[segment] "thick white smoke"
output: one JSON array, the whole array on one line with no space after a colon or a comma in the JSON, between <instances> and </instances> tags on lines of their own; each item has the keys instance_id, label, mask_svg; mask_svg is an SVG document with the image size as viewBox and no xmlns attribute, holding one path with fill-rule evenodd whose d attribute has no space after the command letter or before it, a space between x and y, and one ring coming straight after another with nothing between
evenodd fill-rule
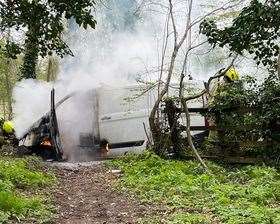
<instances>
[{"instance_id":1,"label":"thick white smoke","mask_svg":"<svg viewBox=\"0 0 280 224\"><path fill-rule=\"evenodd\" d=\"M133 14L137 6L133 1L128 0L126 4L113 1L110 8L100 5L96 15L98 23L96 30L83 30L79 28L71 21L66 37L75 57L67 57L61 61L61 71L57 80L55 83L47 83L42 81L32 80L24 80L17 84L13 92L14 104L13 108L16 133L18 137L22 136L30 126L50 109L50 92L53 87L56 91L56 102L64 96L73 92L78 92L78 94L66 101L57 111L64 153L68 160L78 160L82 158L77 151L79 144L79 137L80 133L88 133L92 132L93 120L92 100L90 97L89 91L104 84L114 86L122 86L135 81L135 77L141 72L145 70L144 67L152 67L156 66L157 58L154 38L154 34L151 29L139 20L131 21L129 17L133 18ZM130 21L130 25L125 24ZM114 20L113 17L120 20Z\"/></svg>"},{"instance_id":2,"label":"thick white smoke","mask_svg":"<svg viewBox=\"0 0 280 224\"><path fill-rule=\"evenodd\" d=\"M22 136L27 129L37 120L44 114L49 110L51 85L50 83L42 82L43 81L34 80L28 79L30 80L24 80L17 84L13 92L14 105L13 106L14 119L16 134L18 137Z\"/></svg>"}]
</instances>

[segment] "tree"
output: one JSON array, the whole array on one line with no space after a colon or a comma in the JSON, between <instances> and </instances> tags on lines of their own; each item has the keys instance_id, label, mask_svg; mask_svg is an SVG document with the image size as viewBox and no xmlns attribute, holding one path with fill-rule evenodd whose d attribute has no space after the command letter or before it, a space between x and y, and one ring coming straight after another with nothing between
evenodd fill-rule
<instances>
[{"instance_id":1,"label":"tree","mask_svg":"<svg viewBox=\"0 0 280 224\"><path fill-rule=\"evenodd\" d=\"M12 117L12 90L14 85L17 80L17 75L22 59L23 58L19 58L15 60L6 57L6 54L3 53L0 48L0 100L1 98L0 112L4 119L11 119ZM0 41L0 47L5 45L5 41L6 42L8 37L4 38Z\"/></svg>"},{"instance_id":2,"label":"tree","mask_svg":"<svg viewBox=\"0 0 280 224\"><path fill-rule=\"evenodd\" d=\"M36 78L36 66L39 55L44 58L48 55L52 55L54 52L61 57L65 55L73 55L73 54L63 39L64 23L65 19L74 18L77 24L85 28L90 27L95 29L96 21L91 13L91 11L95 4L94 0L6 0L0 2L0 28L2 32L12 30L23 31L25 35L24 44L23 46L18 42L12 40L6 43L4 50L7 56L14 59L21 53L25 53L21 70L21 78Z\"/></svg>"},{"instance_id":3,"label":"tree","mask_svg":"<svg viewBox=\"0 0 280 224\"><path fill-rule=\"evenodd\" d=\"M43 80L47 82L51 82L55 81L59 72L59 58L54 56L50 56L46 57L45 58L38 61L38 65L36 70L37 74L37 79Z\"/></svg>"},{"instance_id":4,"label":"tree","mask_svg":"<svg viewBox=\"0 0 280 224\"><path fill-rule=\"evenodd\" d=\"M202 40L202 41L198 38L197 27L207 16L212 16L217 13L226 11L238 5L239 1L229 1L222 4L204 15L194 18L193 14L193 10L195 7L195 2L191 0L184 3L172 0L166 1L168 5L163 5L163 1L157 4L167 9L167 13L166 26L163 41L164 39L162 50L161 63L159 71L158 90L158 97L151 111L149 119L150 128L151 130L154 143L154 149L157 154L162 154L161 150L163 147L161 143L162 141L162 129L160 122L160 113L159 111L160 105L164 100L168 93L172 79L179 75L179 93L177 99L186 116L186 127L184 131L187 135L186 143L199 161L206 170L208 170L206 165L200 156L193 143L190 128L190 115L187 104L187 101L200 97L208 91L210 83L214 79L223 76L228 68L220 71L214 76L210 78L206 86L207 88L197 95L193 96L185 87L185 78L189 77L190 65L190 55L201 46L207 42ZM181 3L183 4L187 11L184 11L184 15L183 19L179 14L178 16L179 8ZM181 28L177 21L183 21L186 21ZM170 126L170 130L174 129ZM176 3L178 4L176 9Z\"/></svg>"},{"instance_id":5,"label":"tree","mask_svg":"<svg viewBox=\"0 0 280 224\"><path fill-rule=\"evenodd\" d=\"M280 66L279 44L280 30L280 0L267 0L263 3L257 0L252 0L249 6L244 8L234 20L231 26L220 29L215 21L211 20L204 20L200 26L201 33L206 35L210 44L214 47L218 45L221 47L228 45L231 52L235 52L241 55L245 54L246 52L254 56L254 60L259 64L261 63L269 69L269 70L274 71ZM280 76L280 68L278 71Z\"/></svg>"}]
</instances>

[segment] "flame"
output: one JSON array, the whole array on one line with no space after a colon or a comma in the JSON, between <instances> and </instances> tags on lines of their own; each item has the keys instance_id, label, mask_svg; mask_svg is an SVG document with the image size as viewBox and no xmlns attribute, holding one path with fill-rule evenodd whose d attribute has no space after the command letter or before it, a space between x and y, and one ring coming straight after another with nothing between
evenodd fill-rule
<instances>
[{"instance_id":1,"label":"flame","mask_svg":"<svg viewBox=\"0 0 280 224\"><path fill-rule=\"evenodd\" d=\"M50 139L47 138L43 140L40 144L40 145L45 146L52 146L52 144L50 140Z\"/></svg>"}]
</instances>

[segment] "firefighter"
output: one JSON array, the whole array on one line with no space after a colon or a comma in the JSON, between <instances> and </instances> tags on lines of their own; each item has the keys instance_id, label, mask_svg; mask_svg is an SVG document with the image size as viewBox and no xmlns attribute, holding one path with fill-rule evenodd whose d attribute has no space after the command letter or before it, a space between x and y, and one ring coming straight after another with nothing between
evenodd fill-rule
<instances>
[{"instance_id":1,"label":"firefighter","mask_svg":"<svg viewBox=\"0 0 280 224\"><path fill-rule=\"evenodd\" d=\"M17 146L18 144L18 139L16 138L15 133L14 124L10 121L3 121L2 124L2 130L1 128L2 135L4 139L3 145L4 143L4 142L8 144L12 144L13 146Z\"/></svg>"},{"instance_id":2,"label":"firefighter","mask_svg":"<svg viewBox=\"0 0 280 224\"><path fill-rule=\"evenodd\" d=\"M224 80L225 78L227 82L230 83L236 81L240 80L239 79L239 74L234 67L231 67L226 73L224 77Z\"/></svg>"},{"instance_id":3,"label":"firefighter","mask_svg":"<svg viewBox=\"0 0 280 224\"><path fill-rule=\"evenodd\" d=\"M224 85L226 85L239 80L239 74L234 67L231 67L221 79L215 82L210 90L210 97L208 98L208 102L211 103L211 102L218 93L219 88Z\"/></svg>"},{"instance_id":4,"label":"firefighter","mask_svg":"<svg viewBox=\"0 0 280 224\"><path fill-rule=\"evenodd\" d=\"M234 82L239 80L239 74L234 67L231 67L220 80L216 81L210 90L210 93L208 97L208 105L212 105L211 104L214 100L216 95L219 94L221 94L220 88L225 85L228 85ZM215 130L210 130L209 133L209 138L212 139L216 139L217 137L217 131ZM213 118L208 118L208 122L210 127L213 126L215 126L215 119Z\"/></svg>"},{"instance_id":5,"label":"firefighter","mask_svg":"<svg viewBox=\"0 0 280 224\"><path fill-rule=\"evenodd\" d=\"M14 126L12 122L10 121L4 121L3 126L2 124L2 129L4 133L4 134L9 135L14 134Z\"/></svg>"}]
</instances>

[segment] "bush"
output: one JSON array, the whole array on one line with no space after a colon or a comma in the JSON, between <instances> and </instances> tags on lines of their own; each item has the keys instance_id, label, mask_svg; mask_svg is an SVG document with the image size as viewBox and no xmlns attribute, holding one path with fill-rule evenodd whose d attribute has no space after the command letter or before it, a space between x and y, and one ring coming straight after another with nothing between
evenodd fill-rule
<instances>
[{"instance_id":1,"label":"bush","mask_svg":"<svg viewBox=\"0 0 280 224\"><path fill-rule=\"evenodd\" d=\"M258 84L256 80L250 77L246 77L237 82L221 86L218 92L209 106L208 116L215 118L215 122L218 129L218 139L223 145L228 146L232 145L234 142L238 143L236 147L244 150L251 154L261 154L261 156L271 156L272 152L276 152L279 157L280 155L280 99L280 80L275 76L269 75L262 84Z\"/></svg>"}]
</instances>

